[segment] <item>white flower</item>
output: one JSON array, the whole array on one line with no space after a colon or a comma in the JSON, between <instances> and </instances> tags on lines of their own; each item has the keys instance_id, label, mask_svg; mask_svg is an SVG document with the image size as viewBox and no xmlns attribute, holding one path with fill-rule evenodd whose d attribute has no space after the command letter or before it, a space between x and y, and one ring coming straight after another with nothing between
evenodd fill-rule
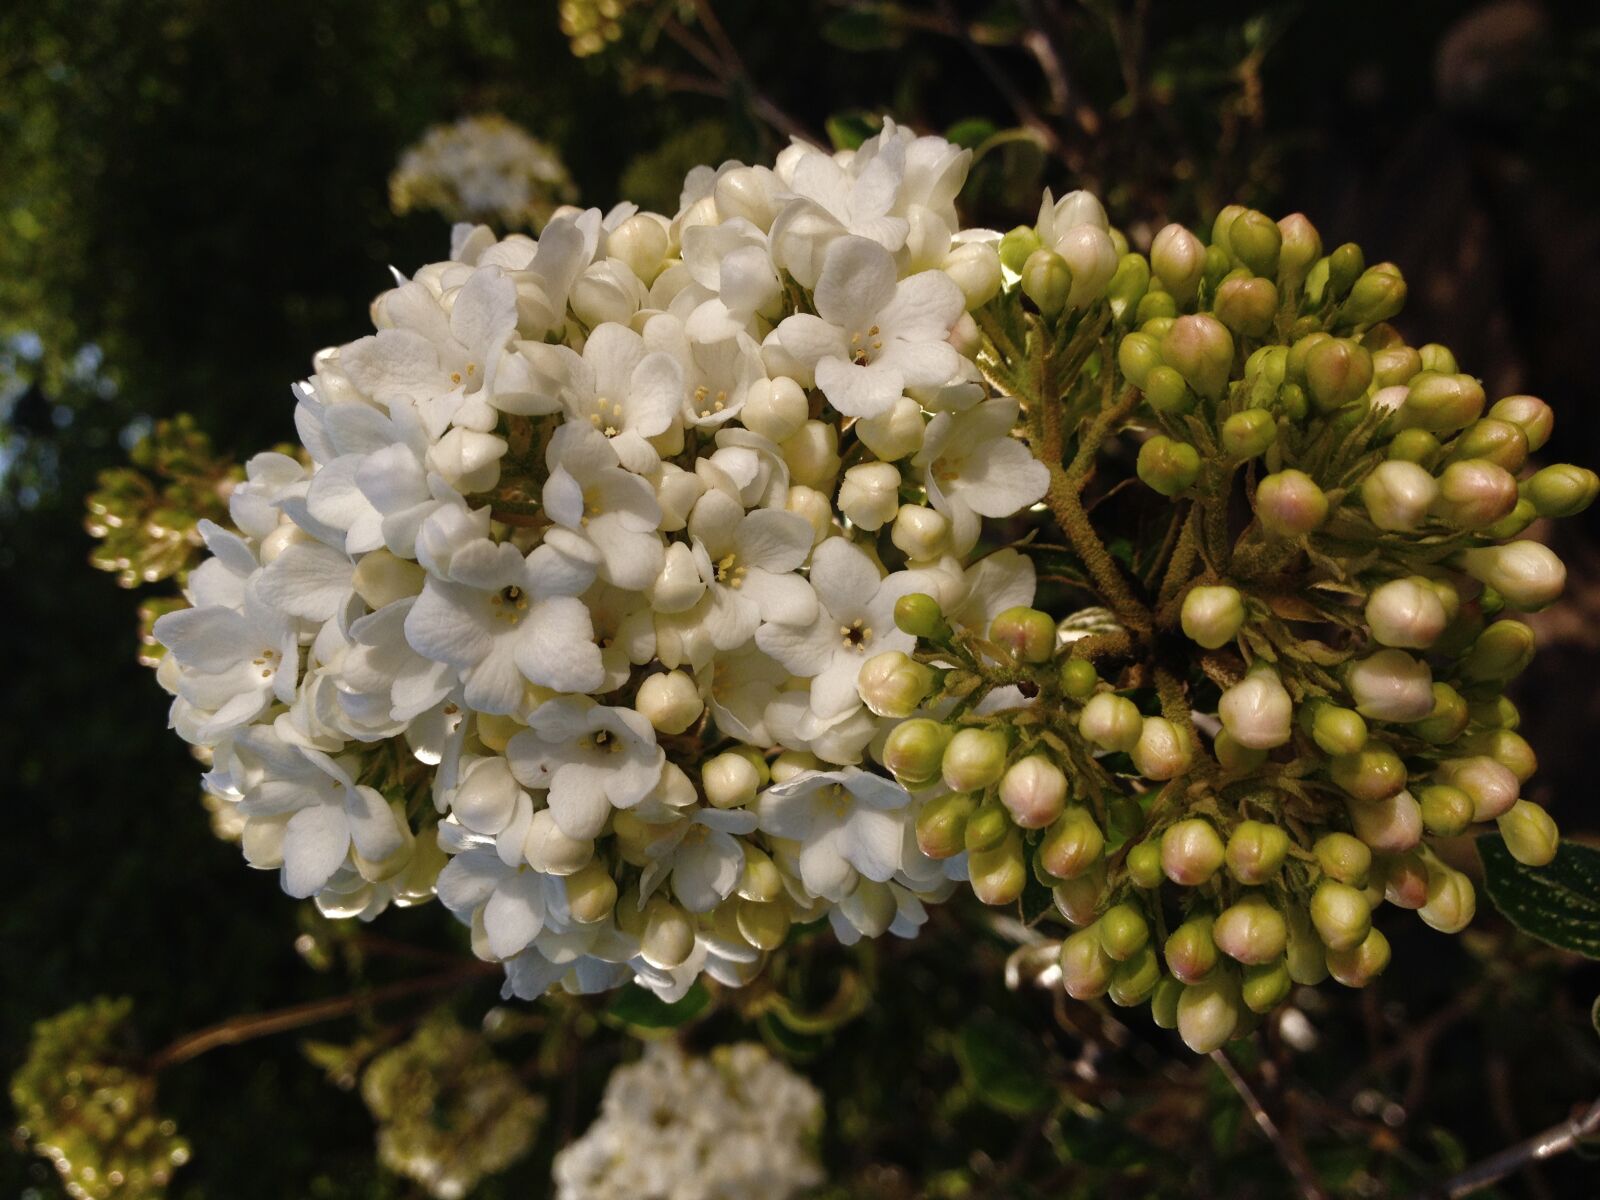
<instances>
[{"instance_id":1,"label":"white flower","mask_svg":"<svg viewBox=\"0 0 1600 1200\"><path fill-rule=\"evenodd\" d=\"M647 720L635 710L598 705L576 697L561 697L542 704L530 717L528 729L516 735L506 748L515 778L530 788L549 790L548 804L562 832L573 838L592 838L600 832L613 809L633 808L653 790L660 778L665 757Z\"/></svg>"},{"instance_id":2,"label":"white flower","mask_svg":"<svg viewBox=\"0 0 1600 1200\"><path fill-rule=\"evenodd\" d=\"M911 651L916 639L898 630L893 621L894 603L903 595L922 589L920 574L905 571L883 578L869 555L844 538L830 538L814 550L808 577L821 607L817 618L808 625L765 623L756 632L757 644L796 676L811 678L810 708L823 719L847 715L862 704L856 688L856 677L867 657L890 650Z\"/></svg>"},{"instance_id":3,"label":"white flower","mask_svg":"<svg viewBox=\"0 0 1600 1200\"><path fill-rule=\"evenodd\" d=\"M888 411L908 387L933 387L944 383L960 370L961 357L946 338L966 307L960 290L942 271L926 271L897 282L893 257L878 244L860 237L842 237L829 246L814 297L817 315L798 314L785 318L773 335L786 353L814 373L815 380L835 409L849 416L872 417Z\"/></svg>"},{"instance_id":4,"label":"white flower","mask_svg":"<svg viewBox=\"0 0 1600 1200\"><path fill-rule=\"evenodd\" d=\"M681 418L688 426L716 427L738 416L751 384L765 376L758 345L746 334L737 331L713 340L693 339L679 320L669 314L652 317L644 329L644 343L652 350L670 354L680 367L683 379Z\"/></svg>"},{"instance_id":5,"label":"white flower","mask_svg":"<svg viewBox=\"0 0 1600 1200\"><path fill-rule=\"evenodd\" d=\"M762 832L801 843L799 866L802 881L811 894L837 902L849 894L860 876L879 883L887 882L900 869L909 820L909 793L894 781L852 767L836 771L803 773L762 793L755 802Z\"/></svg>"},{"instance_id":6,"label":"white flower","mask_svg":"<svg viewBox=\"0 0 1600 1200\"><path fill-rule=\"evenodd\" d=\"M618 459L631 471L650 472L658 457L646 440L664 433L678 416L684 397L683 367L668 353L648 348L643 337L624 325L607 322L592 330L580 355L564 347L546 347L546 353L559 359L559 372L560 384L559 399L571 422L585 423L611 440Z\"/></svg>"},{"instance_id":7,"label":"white flower","mask_svg":"<svg viewBox=\"0 0 1600 1200\"><path fill-rule=\"evenodd\" d=\"M710 638L719 651L735 649L749 640L762 620L804 625L816 619L817 601L809 583L794 573L811 551L811 527L799 516L772 509L759 509L746 513L739 501L715 489L701 497L690 516L688 531L693 539L693 558L707 593L700 605Z\"/></svg>"},{"instance_id":8,"label":"white flower","mask_svg":"<svg viewBox=\"0 0 1600 1200\"><path fill-rule=\"evenodd\" d=\"M441 901L457 918L469 923L479 914L489 950L497 959L508 959L522 952L550 924L565 927L569 922L564 885L561 879L506 860L492 839L448 822L440 826L440 843L453 855L438 876L437 890Z\"/></svg>"},{"instance_id":9,"label":"white flower","mask_svg":"<svg viewBox=\"0 0 1600 1200\"><path fill-rule=\"evenodd\" d=\"M651 846L652 859L640 879L641 901L648 899L659 883L670 879L671 892L677 901L691 912L708 912L732 893L743 872L746 861L739 836L753 832L757 824L756 814L746 809L719 810L700 806L672 824L665 836Z\"/></svg>"},{"instance_id":10,"label":"white flower","mask_svg":"<svg viewBox=\"0 0 1600 1200\"><path fill-rule=\"evenodd\" d=\"M997 397L963 413L938 413L928 426L922 447L912 462L922 470L930 505L951 520L953 545L958 553L966 553L976 543L981 517L1006 517L1039 501L1049 488L1049 471L1022 443L1010 436L1019 412L1017 400Z\"/></svg>"},{"instance_id":11,"label":"white flower","mask_svg":"<svg viewBox=\"0 0 1600 1200\"><path fill-rule=\"evenodd\" d=\"M520 710L528 682L559 691L586 692L600 684L604 670L589 611L572 592L582 590L589 580L573 578L552 547L544 546L525 557L511 544L495 544L484 538L453 555L450 579L431 575L404 621L405 637L416 653L458 669L466 685L465 700L481 712L508 714Z\"/></svg>"},{"instance_id":12,"label":"white flower","mask_svg":"<svg viewBox=\"0 0 1600 1200\"><path fill-rule=\"evenodd\" d=\"M614 448L617 443L583 424L566 423L552 437L546 459L551 473L542 490L545 510L554 522L588 539L599 553L601 578L617 586L638 591L654 580L661 568L664 550L655 530L662 513L648 481L622 468Z\"/></svg>"}]
</instances>

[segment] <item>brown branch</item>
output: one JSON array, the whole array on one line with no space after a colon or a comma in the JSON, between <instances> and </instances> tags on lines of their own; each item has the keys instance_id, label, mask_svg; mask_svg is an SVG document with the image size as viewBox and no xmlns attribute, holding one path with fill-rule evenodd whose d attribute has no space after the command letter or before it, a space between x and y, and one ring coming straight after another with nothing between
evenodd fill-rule
<instances>
[{"instance_id":1,"label":"brown branch","mask_svg":"<svg viewBox=\"0 0 1600 1200\"><path fill-rule=\"evenodd\" d=\"M1295 1141L1286 1136L1223 1049L1211 1051L1210 1057L1240 1097L1258 1127L1272 1145L1294 1181L1302 1200L1327 1200L1327 1194L1314 1174L1303 1148Z\"/></svg>"},{"instance_id":2,"label":"brown branch","mask_svg":"<svg viewBox=\"0 0 1600 1200\"><path fill-rule=\"evenodd\" d=\"M1493 1155L1419 1194L1416 1200L1462 1200L1532 1164L1542 1162L1572 1150L1582 1141L1600 1135L1600 1099L1596 1099L1584 1112Z\"/></svg>"}]
</instances>

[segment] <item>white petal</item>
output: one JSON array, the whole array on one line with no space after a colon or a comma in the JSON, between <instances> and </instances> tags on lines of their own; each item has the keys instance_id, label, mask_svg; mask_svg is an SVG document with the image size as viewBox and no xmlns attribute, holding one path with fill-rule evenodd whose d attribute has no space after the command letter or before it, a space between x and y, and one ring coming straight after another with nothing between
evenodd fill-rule
<instances>
[{"instance_id":1,"label":"white petal","mask_svg":"<svg viewBox=\"0 0 1600 1200\"><path fill-rule=\"evenodd\" d=\"M296 898L306 898L316 893L345 862L350 842L349 828L343 810L335 805L318 804L302 810L290 818L284 831L282 881L284 891Z\"/></svg>"}]
</instances>

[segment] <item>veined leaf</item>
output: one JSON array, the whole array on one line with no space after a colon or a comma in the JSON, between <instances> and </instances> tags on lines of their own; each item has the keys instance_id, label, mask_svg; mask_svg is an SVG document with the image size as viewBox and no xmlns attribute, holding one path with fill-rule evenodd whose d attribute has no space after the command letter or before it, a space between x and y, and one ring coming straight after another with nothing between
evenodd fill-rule
<instances>
[{"instance_id":1,"label":"veined leaf","mask_svg":"<svg viewBox=\"0 0 1600 1200\"><path fill-rule=\"evenodd\" d=\"M1556 947L1592 958L1600 958L1600 850L1585 845L1562 843L1553 861L1544 867L1530 867L1515 861L1499 834L1479 837L1477 847L1485 869L1485 888L1494 906L1522 931Z\"/></svg>"}]
</instances>

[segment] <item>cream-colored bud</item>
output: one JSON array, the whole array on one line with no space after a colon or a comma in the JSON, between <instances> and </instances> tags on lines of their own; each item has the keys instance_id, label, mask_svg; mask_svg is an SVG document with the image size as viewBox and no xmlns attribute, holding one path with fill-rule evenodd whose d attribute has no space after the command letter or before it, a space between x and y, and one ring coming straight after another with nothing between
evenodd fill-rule
<instances>
[{"instance_id":1,"label":"cream-colored bud","mask_svg":"<svg viewBox=\"0 0 1600 1200\"><path fill-rule=\"evenodd\" d=\"M773 379L756 380L747 390L745 404L740 410L738 419L747 428L776 443L785 442L802 428L809 414L809 407L804 391L796 381L784 375Z\"/></svg>"},{"instance_id":2,"label":"cream-colored bud","mask_svg":"<svg viewBox=\"0 0 1600 1200\"><path fill-rule=\"evenodd\" d=\"M1143 728L1143 718L1131 700L1109 692L1102 692L1090 697L1080 713L1078 727L1081 735L1096 746L1109 751L1131 751L1138 742Z\"/></svg>"},{"instance_id":3,"label":"cream-colored bud","mask_svg":"<svg viewBox=\"0 0 1600 1200\"><path fill-rule=\"evenodd\" d=\"M741 218L749 221L764 232L769 230L776 213L778 184L777 178L772 171L764 168L746 166L724 171L719 174L713 193L717 211L724 219Z\"/></svg>"},{"instance_id":4,"label":"cream-colored bud","mask_svg":"<svg viewBox=\"0 0 1600 1200\"><path fill-rule=\"evenodd\" d=\"M609 235L606 244L606 254L622 262L648 287L661 272L669 247L668 231L664 223L650 215L639 213L628 218Z\"/></svg>"},{"instance_id":5,"label":"cream-colored bud","mask_svg":"<svg viewBox=\"0 0 1600 1200\"><path fill-rule=\"evenodd\" d=\"M1057 232L1053 247L1070 269L1072 278L1066 304L1070 308L1084 308L1101 298L1117 268L1118 258L1114 245L1105 229L1096 224L1082 223Z\"/></svg>"},{"instance_id":6,"label":"cream-colored bud","mask_svg":"<svg viewBox=\"0 0 1600 1200\"><path fill-rule=\"evenodd\" d=\"M1293 710L1292 700L1280 681L1276 671L1264 664L1257 664L1243 680L1224 691L1218 703L1218 716L1231 737L1247 749L1268 750L1287 743L1290 739Z\"/></svg>"},{"instance_id":7,"label":"cream-colored bud","mask_svg":"<svg viewBox=\"0 0 1600 1200\"><path fill-rule=\"evenodd\" d=\"M660 732L670 734L681 734L697 721L704 709L704 704L692 677L680 670L650 675L640 685L635 704L639 712Z\"/></svg>"},{"instance_id":8,"label":"cream-colored bud","mask_svg":"<svg viewBox=\"0 0 1600 1200\"><path fill-rule=\"evenodd\" d=\"M895 515L899 507L900 471L890 462L870 462L853 466L846 471L838 495L838 508L857 527L870 531L878 530Z\"/></svg>"},{"instance_id":9,"label":"cream-colored bud","mask_svg":"<svg viewBox=\"0 0 1600 1200\"><path fill-rule=\"evenodd\" d=\"M998 293L1002 280L1001 264L997 245L978 242L967 242L954 247L944 260L943 269L952 278L963 293L968 311L984 306Z\"/></svg>"},{"instance_id":10,"label":"cream-colored bud","mask_svg":"<svg viewBox=\"0 0 1600 1200\"><path fill-rule=\"evenodd\" d=\"M1180 614L1181 625L1186 635L1205 649L1218 649L1234 640L1243 624L1246 616L1240 591L1230 586L1198 586L1190 590L1184 598Z\"/></svg>"},{"instance_id":11,"label":"cream-colored bud","mask_svg":"<svg viewBox=\"0 0 1600 1200\"><path fill-rule=\"evenodd\" d=\"M901 651L888 651L869 658L861 667L857 680L857 690L863 701L876 716L891 718L906 718L916 711L932 689L936 674L930 667L917 662Z\"/></svg>"},{"instance_id":12,"label":"cream-colored bud","mask_svg":"<svg viewBox=\"0 0 1600 1200\"><path fill-rule=\"evenodd\" d=\"M1012 764L1000 781L999 797L1017 825L1025 829L1041 828L1052 823L1063 811L1067 795L1067 781L1065 775L1053 761L1041 754L1031 754Z\"/></svg>"},{"instance_id":13,"label":"cream-colored bud","mask_svg":"<svg viewBox=\"0 0 1600 1200\"><path fill-rule=\"evenodd\" d=\"M663 896L656 895L646 904L640 951L642 957L653 966L663 970L671 970L686 961L695 947L695 930L692 921L684 911Z\"/></svg>"},{"instance_id":14,"label":"cream-colored bud","mask_svg":"<svg viewBox=\"0 0 1600 1200\"><path fill-rule=\"evenodd\" d=\"M1522 611L1533 611L1548 605L1558 597L1565 586L1566 570L1561 560L1546 545L1528 540L1521 540L1510 543L1465 551L1461 563L1470 575L1497 591L1509 606Z\"/></svg>"},{"instance_id":15,"label":"cream-colored bud","mask_svg":"<svg viewBox=\"0 0 1600 1200\"><path fill-rule=\"evenodd\" d=\"M1425 518L1438 496L1438 483L1430 473L1418 464L1400 459L1391 459L1378 464L1361 484L1360 496L1370 518L1378 528L1393 531L1407 531L1417 528Z\"/></svg>"},{"instance_id":16,"label":"cream-colored bud","mask_svg":"<svg viewBox=\"0 0 1600 1200\"><path fill-rule=\"evenodd\" d=\"M671 614L686 612L705 594L706 584L700 573L691 548L684 542L673 542L668 545L661 572L646 591L652 610L658 613Z\"/></svg>"},{"instance_id":17,"label":"cream-colored bud","mask_svg":"<svg viewBox=\"0 0 1600 1200\"><path fill-rule=\"evenodd\" d=\"M922 407L914 400L903 395L885 412L873 417L858 420L854 428L861 441L881 460L886 463L900 460L921 448L926 427Z\"/></svg>"},{"instance_id":18,"label":"cream-colored bud","mask_svg":"<svg viewBox=\"0 0 1600 1200\"><path fill-rule=\"evenodd\" d=\"M1428 579L1418 576L1388 580L1369 593L1365 608L1366 620L1375 641L1384 646L1412 649L1427 649L1443 634L1449 618L1439 593Z\"/></svg>"},{"instance_id":19,"label":"cream-colored bud","mask_svg":"<svg viewBox=\"0 0 1600 1200\"><path fill-rule=\"evenodd\" d=\"M792 482L815 488L824 492L830 492L841 463L838 453L838 428L834 423L817 420L805 421L798 431L782 443L781 450L784 459L790 470Z\"/></svg>"},{"instance_id":20,"label":"cream-colored bud","mask_svg":"<svg viewBox=\"0 0 1600 1200\"><path fill-rule=\"evenodd\" d=\"M574 920L587 924L601 921L613 911L618 895L617 886L606 865L600 859L594 859L578 871L566 877L565 883L568 905Z\"/></svg>"},{"instance_id":21,"label":"cream-colored bud","mask_svg":"<svg viewBox=\"0 0 1600 1200\"><path fill-rule=\"evenodd\" d=\"M1143 721L1138 741L1130 752L1135 767L1147 780L1160 781L1174 779L1188 770L1193 758L1193 749L1188 731L1161 717L1146 717Z\"/></svg>"},{"instance_id":22,"label":"cream-colored bud","mask_svg":"<svg viewBox=\"0 0 1600 1200\"><path fill-rule=\"evenodd\" d=\"M1428 716L1434 708L1431 671L1427 663L1398 649L1382 649L1352 664L1346 673L1346 683L1358 712L1368 719L1401 723L1418 721Z\"/></svg>"},{"instance_id":23,"label":"cream-colored bud","mask_svg":"<svg viewBox=\"0 0 1600 1200\"><path fill-rule=\"evenodd\" d=\"M353 589L369 607L376 610L396 601L418 595L422 590L426 577L424 570L413 562L399 558L386 549L378 548L362 556L355 568L352 581Z\"/></svg>"},{"instance_id":24,"label":"cream-colored bud","mask_svg":"<svg viewBox=\"0 0 1600 1200\"><path fill-rule=\"evenodd\" d=\"M1554 821L1542 806L1520 798L1504 813L1497 818L1497 825L1509 851L1518 862L1535 867L1547 865L1554 858L1559 846L1559 831Z\"/></svg>"},{"instance_id":25,"label":"cream-colored bud","mask_svg":"<svg viewBox=\"0 0 1600 1200\"><path fill-rule=\"evenodd\" d=\"M891 541L914 563L936 560L950 549L951 526L949 519L934 509L919 505L901 505L891 529Z\"/></svg>"},{"instance_id":26,"label":"cream-colored bud","mask_svg":"<svg viewBox=\"0 0 1600 1200\"><path fill-rule=\"evenodd\" d=\"M533 815L524 843L524 856L535 869L557 876L571 875L583 867L593 858L594 846L592 840L570 838L559 829L550 810L541 809Z\"/></svg>"},{"instance_id":27,"label":"cream-colored bud","mask_svg":"<svg viewBox=\"0 0 1600 1200\"><path fill-rule=\"evenodd\" d=\"M714 807L725 809L747 804L754 799L761 783L760 774L748 756L734 752L726 752L715 756L705 763L701 770L702 789L708 802Z\"/></svg>"}]
</instances>

